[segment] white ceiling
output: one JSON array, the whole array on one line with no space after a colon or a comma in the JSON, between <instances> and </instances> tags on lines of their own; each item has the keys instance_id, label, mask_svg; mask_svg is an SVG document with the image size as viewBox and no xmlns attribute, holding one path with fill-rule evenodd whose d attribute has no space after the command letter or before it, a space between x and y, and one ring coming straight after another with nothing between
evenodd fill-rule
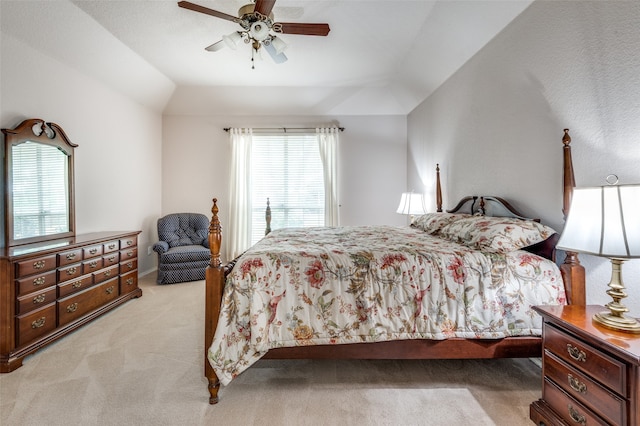
<instances>
[{"instance_id":1,"label":"white ceiling","mask_svg":"<svg viewBox=\"0 0 640 426\"><path fill-rule=\"evenodd\" d=\"M327 22L332 30L327 37L292 35L281 36L289 45L285 53L290 60L276 65L267 54L251 68L251 48L243 44L236 50L225 48L217 52L208 52L203 49L240 27L235 23L178 7L176 1L118 1L114 0L74 1L9 1L1 0L2 31L100 80L145 104L173 113L263 115L297 114L330 115L407 114L431 93L530 4L531 0L444 0L438 1L402 0L277 0L273 11L277 22ZM193 0L191 2L233 15L247 0Z\"/></svg>"}]
</instances>

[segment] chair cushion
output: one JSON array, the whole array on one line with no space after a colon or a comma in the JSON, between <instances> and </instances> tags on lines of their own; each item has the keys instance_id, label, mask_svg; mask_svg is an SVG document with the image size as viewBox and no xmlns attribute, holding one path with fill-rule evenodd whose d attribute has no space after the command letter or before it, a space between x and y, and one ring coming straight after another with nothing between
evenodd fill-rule
<instances>
[{"instance_id":1,"label":"chair cushion","mask_svg":"<svg viewBox=\"0 0 640 426\"><path fill-rule=\"evenodd\" d=\"M181 246L175 246L170 248L167 252L160 255L160 264L171 263L196 262L201 261L210 261L210 250L207 248L200 245L183 245Z\"/></svg>"},{"instance_id":2,"label":"chair cushion","mask_svg":"<svg viewBox=\"0 0 640 426\"><path fill-rule=\"evenodd\" d=\"M157 223L159 240L168 242L169 247L173 247L193 245L207 245L208 241L208 233L209 221L205 215L196 213L177 213L167 215L159 219Z\"/></svg>"}]
</instances>

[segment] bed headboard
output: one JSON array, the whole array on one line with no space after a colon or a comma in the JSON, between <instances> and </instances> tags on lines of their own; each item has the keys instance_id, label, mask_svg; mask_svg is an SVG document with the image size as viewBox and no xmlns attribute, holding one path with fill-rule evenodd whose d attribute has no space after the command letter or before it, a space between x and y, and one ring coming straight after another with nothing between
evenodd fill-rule
<instances>
[{"instance_id":1,"label":"bed headboard","mask_svg":"<svg viewBox=\"0 0 640 426\"><path fill-rule=\"evenodd\" d=\"M450 213L463 213L475 215L479 215L499 217L509 217L540 222L540 219L529 218L523 215L519 212L505 200L499 197L493 196L469 196L464 198L451 210L446 211Z\"/></svg>"}]
</instances>

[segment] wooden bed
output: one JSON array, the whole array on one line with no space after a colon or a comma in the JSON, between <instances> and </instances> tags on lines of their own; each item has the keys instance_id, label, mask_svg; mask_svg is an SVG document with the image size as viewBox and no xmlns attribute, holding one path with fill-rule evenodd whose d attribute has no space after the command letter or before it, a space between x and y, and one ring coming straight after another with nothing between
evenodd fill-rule
<instances>
[{"instance_id":1,"label":"wooden bed","mask_svg":"<svg viewBox=\"0 0 640 426\"><path fill-rule=\"evenodd\" d=\"M529 336L495 339L475 339L453 338L442 340L403 340L368 343L285 347L272 349L262 358L267 359L463 359L537 357L541 356L541 337ZM222 297L226 276L233 268L235 260L223 265L220 258L222 234L218 213L217 199L213 199L212 218L209 230L209 243L211 251L211 260L206 272L205 338L204 351L205 375L208 381L209 399L210 404L217 404L220 382L208 360L207 353L213 341L221 309ZM568 304L585 305L585 274L576 253L567 253L565 261L560 267ZM476 213L480 208L486 215L524 217L505 201L498 197L465 197L451 212ZM563 139L563 211L565 218L568 213L572 191L575 185L571 155L569 129L565 129ZM557 235L531 249L546 258L553 258L555 254ZM442 211L439 169L437 169L437 193L438 211Z\"/></svg>"}]
</instances>

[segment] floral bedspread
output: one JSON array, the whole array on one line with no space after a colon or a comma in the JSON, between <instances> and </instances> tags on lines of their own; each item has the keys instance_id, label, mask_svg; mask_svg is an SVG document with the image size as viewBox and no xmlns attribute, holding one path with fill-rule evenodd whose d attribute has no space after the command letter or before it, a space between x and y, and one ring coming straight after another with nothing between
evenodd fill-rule
<instances>
[{"instance_id":1,"label":"floral bedspread","mask_svg":"<svg viewBox=\"0 0 640 426\"><path fill-rule=\"evenodd\" d=\"M565 304L565 296L560 271L553 262L521 250L504 254L479 252L413 228L384 226L359 226L355 227L288 229L274 231L241 256L227 279L219 322L208 358L222 384L226 384L259 359L271 348L302 345L339 344L407 339L444 339L452 337L492 339L523 335L541 335L541 318L529 308L539 304Z\"/></svg>"}]
</instances>

